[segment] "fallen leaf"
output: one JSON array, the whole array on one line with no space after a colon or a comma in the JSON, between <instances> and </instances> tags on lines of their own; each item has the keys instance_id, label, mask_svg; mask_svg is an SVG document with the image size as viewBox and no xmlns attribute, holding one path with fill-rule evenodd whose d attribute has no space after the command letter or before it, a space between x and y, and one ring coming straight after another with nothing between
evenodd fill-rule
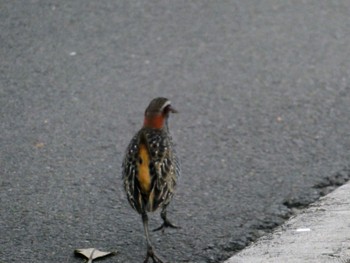
<instances>
[{"instance_id":1,"label":"fallen leaf","mask_svg":"<svg viewBox=\"0 0 350 263\"><path fill-rule=\"evenodd\" d=\"M114 252L107 252L99 251L98 249L92 248L87 248L85 249L77 249L74 251L77 255L78 254L82 255L88 259L88 263L91 263L94 259L107 256L109 255L113 255L116 253Z\"/></svg>"},{"instance_id":2,"label":"fallen leaf","mask_svg":"<svg viewBox=\"0 0 350 263\"><path fill-rule=\"evenodd\" d=\"M34 148L35 147L39 149L44 147L46 145L42 142L37 142L34 144Z\"/></svg>"}]
</instances>

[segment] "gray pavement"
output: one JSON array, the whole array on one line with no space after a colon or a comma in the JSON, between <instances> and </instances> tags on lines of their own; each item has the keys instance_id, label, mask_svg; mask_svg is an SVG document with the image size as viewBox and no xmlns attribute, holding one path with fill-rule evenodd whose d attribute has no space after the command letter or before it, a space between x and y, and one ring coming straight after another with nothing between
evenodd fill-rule
<instances>
[{"instance_id":1,"label":"gray pavement","mask_svg":"<svg viewBox=\"0 0 350 263\"><path fill-rule=\"evenodd\" d=\"M290 219L272 233L263 237L229 259L224 263L324 263L345 263L350 262L350 183L347 183L328 195L322 198L300 213Z\"/></svg>"},{"instance_id":2,"label":"gray pavement","mask_svg":"<svg viewBox=\"0 0 350 263\"><path fill-rule=\"evenodd\" d=\"M123 191L120 167L125 149L132 136L141 126L145 108L151 99L158 96L169 97L180 113L170 119L170 128L182 166L182 174L175 197L169 208L169 219L183 228L162 233L152 233L151 237L159 254L171 262L217 263L225 260L254 240L281 224L298 209L312 202L350 179L349 162L350 136L350 0L288 1L264 0L203 1L85 0L1 0L0 8L0 262L82 262L72 254L75 248L95 247L104 250L119 250L118 255L103 262L140 262L145 254L145 242L140 216L130 208ZM158 227L161 222L158 212L150 215L150 228Z\"/></svg>"}]
</instances>

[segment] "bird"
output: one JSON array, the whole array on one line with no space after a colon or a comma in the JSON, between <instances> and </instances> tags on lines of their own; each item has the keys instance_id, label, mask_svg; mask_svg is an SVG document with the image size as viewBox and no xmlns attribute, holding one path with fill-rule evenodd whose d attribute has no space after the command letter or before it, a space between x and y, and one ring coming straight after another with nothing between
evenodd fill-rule
<instances>
[{"instance_id":1,"label":"bird","mask_svg":"<svg viewBox=\"0 0 350 263\"><path fill-rule=\"evenodd\" d=\"M164 262L162 258L157 255L150 240L147 213L161 209L160 215L163 222L161 226L152 231L162 230L164 233L165 228L180 228L170 222L167 216L167 207L172 199L180 172L180 165L177 157L172 138L169 132L168 122L169 114L178 112L171 104L169 99L162 97L158 97L151 100L145 111L143 125L141 129L133 136L126 150L122 166L122 177L124 188L128 201L132 208L138 212L141 216L147 245L147 253L144 262L145 263L150 259L157 263Z\"/></svg>"}]
</instances>

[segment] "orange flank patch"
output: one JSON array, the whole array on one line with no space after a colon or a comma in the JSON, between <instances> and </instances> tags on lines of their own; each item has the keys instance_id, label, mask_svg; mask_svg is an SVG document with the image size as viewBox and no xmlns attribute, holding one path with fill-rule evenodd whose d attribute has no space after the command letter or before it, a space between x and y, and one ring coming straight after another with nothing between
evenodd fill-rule
<instances>
[{"instance_id":1,"label":"orange flank patch","mask_svg":"<svg viewBox=\"0 0 350 263\"><path fill-rule=\"evenodd\" d=\"M149 165L150 159L148 151L145 145L141 143L139 150L139 154L138 169L138 175L137 177L141 187L141 191L144 193L149 193L151 186L151 178L149 169Z\"/></svg>"}]
</instances>

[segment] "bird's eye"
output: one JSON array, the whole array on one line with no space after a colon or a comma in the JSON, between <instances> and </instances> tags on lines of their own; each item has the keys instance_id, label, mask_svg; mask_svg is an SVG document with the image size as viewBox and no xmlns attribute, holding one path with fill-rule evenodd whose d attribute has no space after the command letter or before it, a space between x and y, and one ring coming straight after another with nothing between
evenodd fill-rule
<instances>
[{"instance_id":1,"label":"bird's eye","mask_svg":"<svg viewBox=\"0 0 350 263\"><path fill-rule=\"evenodd\" d=\"M166 106L163 110L163 114L165 114L165 115L169 113L171 110L171 105Z\"/></svg>"},{"instance_id":2,"label":"bird's eye","mask_svg":"<svg viewBox=\"0 0 350 263\"><path fill-rule=\"evenodd\" d=\"M165 108L164 106L163 113L165 115L169 114L169 112L173 113L177 113L178 111L175 109L169 104L169 106L168 104Z\"/></svg>"}]
</instances>

